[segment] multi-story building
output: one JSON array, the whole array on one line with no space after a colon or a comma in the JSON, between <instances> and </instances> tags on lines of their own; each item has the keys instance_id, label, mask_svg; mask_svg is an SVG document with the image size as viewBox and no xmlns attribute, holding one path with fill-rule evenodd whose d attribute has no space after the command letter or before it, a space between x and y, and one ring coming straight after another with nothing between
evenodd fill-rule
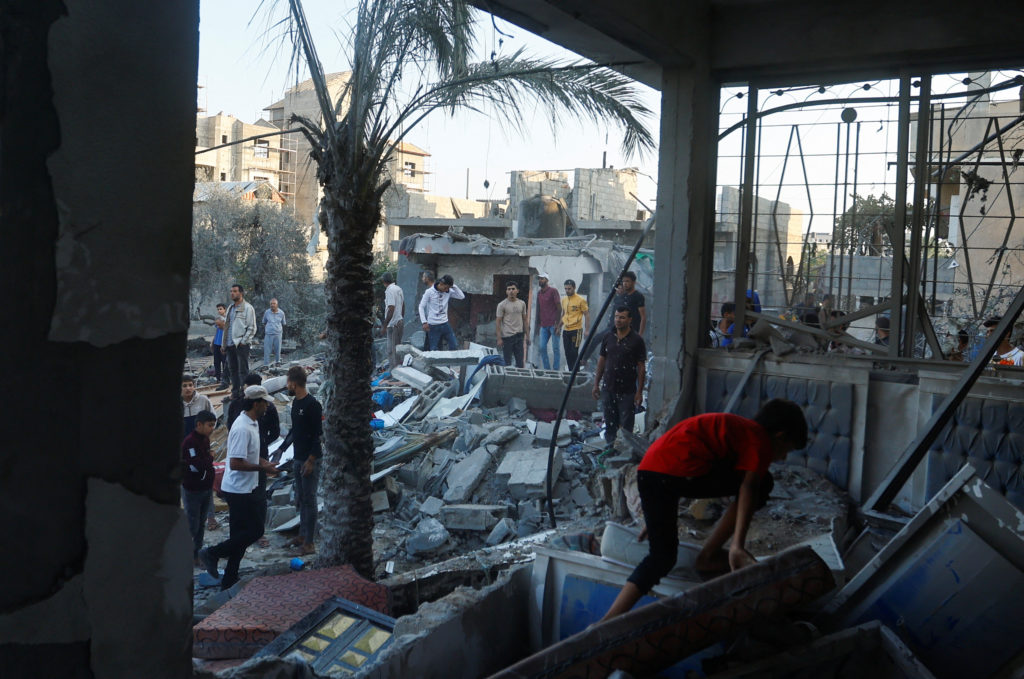
<instances>
[{"instance_id":1,"label":"multi-story building","mask_svg":"<svg viewBox=\"0 0 1024 679\"><path fill-rule=\"evenodd\" d=\"M195 168L196 182L268 182L277 190L281 185L281 142L278 137L272 136L241 143L236 142L272 132L276 129L271 123L262 119L253 124L246 123L230 115L219 113L212 116L197 117L196 126L196 152L211 149L196 155Z\"/></svg>"}]
</instances>

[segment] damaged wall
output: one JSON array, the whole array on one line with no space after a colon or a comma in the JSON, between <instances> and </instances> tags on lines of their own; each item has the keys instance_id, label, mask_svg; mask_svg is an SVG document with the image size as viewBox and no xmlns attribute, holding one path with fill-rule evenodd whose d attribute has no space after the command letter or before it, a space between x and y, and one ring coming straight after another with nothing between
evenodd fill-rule
<instances>
[{"instance_id":1,"label":"damaged wall","mask_svg":"<svg viewBox=\"0 0 1024 679\"><path fill-rule=\"evenodd\" d=\"M0 667L15 677L180 677L189 672L190 588L189 539L178 507L177 442L181 427L178 388L185 341L196 90L198 2L141 4L127 0L3 0L4 60L0 214L4 215L5 237L0 275L4 290L19 293L19 309L5 335L4 391L14 401L0 467L0 507L9 525L0 538L2 580L18 584L0 593ZM134 122L130 133L109 123L112 110Z\"/></svg>"}]
</instances>

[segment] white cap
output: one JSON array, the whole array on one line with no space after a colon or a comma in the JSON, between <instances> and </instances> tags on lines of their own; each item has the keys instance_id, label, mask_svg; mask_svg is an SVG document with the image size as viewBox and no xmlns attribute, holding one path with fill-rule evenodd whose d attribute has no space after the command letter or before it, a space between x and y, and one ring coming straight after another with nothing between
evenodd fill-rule
<instances>
[{"instance_id":1,"label":"white cap","mask_svg":"<svg viewBox=\"0 0 1024 679\"><path fill-rule=\"evenodd\" d=\"M550 278L547 273L543 272L538 272L537 276L540 278L550 279Z\"/></svg>"},{"instance_id":2,"label":"white cap","mask_svg":"<svg viewBox=\"0 0 1024 679\"><path fill-rule=\"evenodd\" d=\"M251 385L244 390L244 396L246 399L255 400L261 399L273 403L274 399L269 394L267 390L263 386L257 385Z\"/></svg>"}]
</instances>

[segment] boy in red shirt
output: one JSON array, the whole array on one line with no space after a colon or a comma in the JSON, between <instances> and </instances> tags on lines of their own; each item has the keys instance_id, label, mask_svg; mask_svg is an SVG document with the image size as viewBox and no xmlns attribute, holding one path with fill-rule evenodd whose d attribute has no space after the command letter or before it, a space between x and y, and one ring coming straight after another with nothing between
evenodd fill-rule
<instances>
[{"instance_id":1,"label":"boy in red shirt","mask_svg":"<svg viewBox=\"0 0 1024 679\"><path fill-rule=\"evenodd\" d=\"M807 444L807 423L802 410L793 402L775 398L764 404L753 420L732 414L708 413L683 420L652 444L638 467L637 481L649 542L649 553L633 572L603 620L609 619L627 611L675 566L678 546L678 499L736 496L703 546L695 565L699 572L714 573L742 568L756 561L744 546L753 512L765 505L774 483L768 469L771 462L784 459L789 451L803 449ZM728 553L722 548L731 535L732 541Z\"/></svg>"}]
</instances>

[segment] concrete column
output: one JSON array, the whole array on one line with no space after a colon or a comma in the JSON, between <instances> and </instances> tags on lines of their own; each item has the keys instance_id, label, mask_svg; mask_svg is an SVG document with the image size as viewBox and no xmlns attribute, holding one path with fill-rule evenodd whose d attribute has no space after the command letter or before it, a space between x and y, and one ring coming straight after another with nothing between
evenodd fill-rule
<instances>
[{"instance_id":1,"label":"concrete column","mask_svg":"<svg viewBox=\"0 0 1024 679\"><path fill-rule=\"evenodd\" d=\"M649 328L648 344L655 356L650 367L653 377L649 395L649 410L655 418L682 392L682 397L673 412L663 414L673 419L692 413L695 401L696 368L695 352L707 330L713 253L715 174L717 139L719 87L705 66L696 65L685 68L666 69L663 74L657 219L653 246L657 255L654 280L655 298L648 308Z\"/></svg>"}]
</instances>

